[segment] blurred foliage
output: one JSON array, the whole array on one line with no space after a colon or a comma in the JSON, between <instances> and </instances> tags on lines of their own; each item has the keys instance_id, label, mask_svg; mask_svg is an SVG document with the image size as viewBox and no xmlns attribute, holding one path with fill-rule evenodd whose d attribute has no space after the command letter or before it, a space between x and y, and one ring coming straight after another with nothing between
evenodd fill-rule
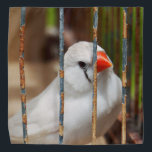
<instances>
[{"instance_id":1,"label":"blurred foliage","mask_svg":"<svg viewBox=\"0 0 152 152\"><path fill-rule=\"evenodd\" d=\"M140 42L139 45L140 43L140 47L139 62L139 103L141 108L142 97L143 87L143 8L140 8L140 36L139 34L140 38Z\"/></svg>"},{"instance_id":2,"label":"blurred foliage","mask_svg":"<svg viewBox=\"0 0 152 152\"><path fill-rule=\"evenodd\" d=\"M136 44L135 46L136 42L135 40L136 36L135 38L136 34L135 36L136 32L136 9L134 6L132 14L132 49L131 64L131 97L134 101L135 95L135 54Z\"/></svg>"},{"instance_id":3,"label":"blurred foliage","mask_svg":"<svg viewBox=\"0 0 152 152\"><path fill-rule=\"evenodd\" d=\"M53 27L57 25L57 8L47 8L46 11L46 26L48 26Z\"/></svg>"}]
</instances>

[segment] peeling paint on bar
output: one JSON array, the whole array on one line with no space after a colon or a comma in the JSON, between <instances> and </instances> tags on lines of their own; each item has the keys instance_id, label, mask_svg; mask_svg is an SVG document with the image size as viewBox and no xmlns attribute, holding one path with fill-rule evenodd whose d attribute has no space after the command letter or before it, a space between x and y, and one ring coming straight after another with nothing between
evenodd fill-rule
<instances>
[{"instance_id":1,"label":"peeling paint on bar","mask_svg":"<svg viewBox=\"0 0 152 152\"><path fill-rule=\"evenodd\" d=\"M21 9L21 17L20 32L20 42L19 57L19 61L20 77L20 81L21 97L22 113L22 117L23 133L23 138L24 144L27 144L28 140L27 129L27 120L26 105L26 96L25 83L25 79L24 64L24 43L25 23L25 19L26 9L27 8L23 7Z\"/></svg>"},{"instance_id":2,"label":"peeling paint on bar","mask_svg":"<svg viewBox=\"0 0 152 152\"><path fill-rule=\"evenodd\" d=\"M59 16L60 14L59 21L60 19L59 39L60 42L59 47L60 64L60 69L59 73L60 79L60 104L59 119L59 144L62 144L63 143L63 139L64 125L64 121L63 123L64 119L64 34L63 36L64 32L64 8L60 8L59 11Z\"/></svg>"},{"instance_id":3,"label":"peeling paint on bar","mask_svg":"<svg viewBox=\"0 0 152 152\"><path fill-rule=\"evenodd\" d=\"M93 82L93 96L92 111L92 144L96 144L96 128L97 112L97 33L98 17L98 9L99 8L95 7L93 9L94 16L93 17L93 63L94 67Z\"/></svg>"},{"instance_id":4,"label":"peeling paint on bar","mask_svg":"<svg viewBox=\"0 0 152 152\"><path fill-rule=\"evenodd\" d=\"M26 95L25 94L21 94L21 101L25 103L26 103Z\"/></svg>"},{"instance_id":5,"label":"peeling paint on bar","mask_svg":"<svg viewBox=\"0 0 152 152\"><path fill-rule=\"evenodd\" d=\"M125 38L123 38L123 51L122 62L123 60L122 70L125 71L125 68L127 64L127 39Z\"/></svg>"},{"instance_id":6,"label":"peeling paint on bar","mask_svg":"<svg viewBox=\"0 0 152 152\"><path fill-rule=\"evenodd\" d=\"M121 142L122 144L126 144L126 99L127 97L126 92L127 80L126 76L127 68L127 8L123 8L123 48L122 63L122 135Z\"/></svg>"},{"instance_id":7,"label":"peeling paint on bar","mask_svg":"<svg viewBox=\"0 0 152 152\"><path fill-rule=\"evenodd\" d=\"M126 91L127 93L126 88L122 87L122 95L123 93L122 100L122 104L126 103L125 102L125 98L126 94Z\"/></svg>"},{"instance_id":8,"label":"peeling paint on bar","mask_svg":"<svg viewBox=\"0 0 152 152\"><path fill-rule=\"evenodd\" d=\"M60 72L60 78L64 78L64 71L62 70L58 71Z\"/></svg>"}]
</instances>

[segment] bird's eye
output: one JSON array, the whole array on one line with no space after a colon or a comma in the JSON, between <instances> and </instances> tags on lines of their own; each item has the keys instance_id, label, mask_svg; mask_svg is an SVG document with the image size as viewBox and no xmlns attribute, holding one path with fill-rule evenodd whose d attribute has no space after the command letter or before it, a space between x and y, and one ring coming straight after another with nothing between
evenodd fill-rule
<instances>
[{"instance_id":1,"label":"bird's eye","mask_svg":"<svg viewBox=\"0 0 152 152\"><path fill-rule=\"evenodd\" d=\"M81 68L85 69L86 67L86 63L85 63L81 61L78 62L78 63Z\"/></svg>"}]
</instances>

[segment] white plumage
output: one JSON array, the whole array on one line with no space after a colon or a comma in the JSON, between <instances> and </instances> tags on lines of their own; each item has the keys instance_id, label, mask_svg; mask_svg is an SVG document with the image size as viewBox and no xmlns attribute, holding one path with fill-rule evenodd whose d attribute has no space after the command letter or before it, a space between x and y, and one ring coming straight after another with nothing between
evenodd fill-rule
<instances>
[{"instance_id":1,"label":"white plumage","mask_svg":"<svg viewBox=\"0 0 152 152\"><path fill-rule=\"evenodd\" d=\"M93 44L85 41L76 43L69 48L64 57L64 68L65 72L64 83L65 96L64 115L64 131L63 144L86 144L91 141L92 114L92 103L93 69L92 61L93 53ZM51 84L39 95L30 101L27 105L27 117L28 125L27 127L28 131L29 143L34 144L58 144L59 130L59 76L57 76ZM116 119L121 109L121 97L122 87L121 82L117 75L113 71L113 66L104 70L97 75L97 136L104 135L114 122ZM12 143L23 143L22 123L21 112L20 111L8 120L10 138ZM83 70L78 63L81 61L87 64L87 71L86 71L88 78L86 76ZM99 46L97 46L97 51L105 51ZM91 80L89 83L88 79Z\"/></svg>"}]
</instances>

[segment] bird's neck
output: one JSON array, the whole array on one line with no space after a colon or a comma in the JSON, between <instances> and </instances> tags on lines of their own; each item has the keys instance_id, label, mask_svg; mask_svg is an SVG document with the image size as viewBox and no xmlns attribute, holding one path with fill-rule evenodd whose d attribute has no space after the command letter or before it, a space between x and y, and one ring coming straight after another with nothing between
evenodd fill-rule
<instances>
[{"instance_id":1,"label":"bird's neck","mask_svg":"<svg viewBox=\"0 0 152 152\"><path fill-rule=\"evenodd\" d=\"M84 91L83 89L83 91L79 90L74 90L76 89L72 87L69 83L65 81L64 84L64 88L65 96L74 98L78 98L84 96L85 96L92 91L92 90L93 89L88 87L88 90Z\"/></svg>"}]
</instances>

